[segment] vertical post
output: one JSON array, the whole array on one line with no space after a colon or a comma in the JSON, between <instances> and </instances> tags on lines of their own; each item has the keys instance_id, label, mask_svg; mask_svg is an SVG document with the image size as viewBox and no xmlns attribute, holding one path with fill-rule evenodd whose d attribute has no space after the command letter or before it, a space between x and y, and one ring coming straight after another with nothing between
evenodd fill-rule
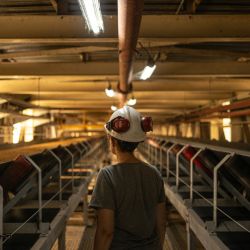
<instances>
[{"instance_id":1,"label":"vertical post","mask_svg":"<svg viewBox=\"0 0 250 250\"><path fill-rule=\"evenodd\" d=\"M88 140L85 141L89 147L90 149L91 147L91 145Z\"/></svg>"},{"instance_id":2,"label":"vertical post","mask_svg":"<svg viewBox=\"0 0 250 250\"><path fill-rule=\"evenodd\" d=\"M83 150L81 150L77 144L74 144L75 147L80 154L80 156L81 158L83 154Z\"/></svg>"},{"instance_id":3,"label":"vertical post","mask_svg":"<svg viewBox=\"0 0 250 250\"><path fill-rule=\"evenodd\" d=\"M177 144L175 143L171 145L167 151L167 180L169 178L170 168L170 162L169 155L171 151Z\"/></svg>"},{"instance_id":4,"label":"vertical post","mask_svg":"<svg viewBox=\"0 0 250 250\"><path fill-rule=\"evenodd\" d=\"M58 161L59 167L59 199L61 202L62 198L62 178L61 180L62 172L62 162L60 158L51 150L48 150L48 152L50 152L53 157Z\"/></svg>"},{"instance_id":5,"label":"vertical post","mask_svg":"<svg viewBox=\"0 0 250 250\"><path fill-rule=\"evenodd\" d=\"M86 145L82 142L79 143L85 148L86 151L84 152L87 153L87 149L88 149Z\"/></svg>"},{"instance_id":6,"label":"vertical post","mask_svg":"<svg viewBox=\"0 0 250 250\"><path fill-rule=\"evenodd\" d=\"M186 224L187 240L187 250L191 250L194 249L194 236L192 231L191 230L189 221L187 221Z\"/></svg>"},{"instance_id":7,"label":"vertical post","mask_svg":"<svg viewBox=\"0 0 250 250\"><path fill-rule=\"evenodd\" d=\"M0 250L4 249L3 248L3 190L1 185L0 187Z\"/></svg>"},{"instance_id":8,"label":"vertical post","mask_svg":"<svg viewBox=\"0 0 250 250\"><path fill-rule=\"evenodd\" d=\"M66 240L65 234L66 236L66 225L64 225L63 231L61 233L58 238L58 250L66 250L66 242L65 238Z\"/></svg>"},{"instance_id":9,"label":"vertical post","mask_svg":"<svg viewBox=\"0 0 250 250\"><path fill-rule=\"evenodd\" d=\"M36 170L38 173L38 198L39 206L38 210L39 222L38 227L39 225L39 231L42 232L42 172L40 168L29 156L25 156L25 157L32 165Z\"/></svg>"},{"instance_id":10,"label":"vertical post","mask_svg":"<svg viewBox=\"0 0 250 250\"><path fill-rule=\"evenodd\" d=\"M71 156L71 165L72 175L71 173L72 179L72 194L74 191L74 156L69 149L65 147L66 148L64 148L67 153Z\"/></svg>"},{"instance_id":11,"label":"vertical post","mask_svg":"<svg viewBox=\"0 0 250 250\"><path fill-rule=\"evenodd\" d=\"M217 203L218 181L218 171L223 164L230 158L234 155L232 154L228 154L215 166L213 176L214 176L213 195L213 220L215 228L216 228L218 223L217 218Z\"/></svg>"},{"instance_id":12,"label":"vertical post","mask_svg":"<svg viewBox=\"0 0 250 250\"><path fill-rule=\"evenodd\" d=\"M162 174L163 164L163 156L162 151L165 146L167 143L167 141L163 141L165 142L161 145L160 150L160 171Z\"/></svg>"},{"instance_id":13,"label":"vertical post","mask_svg":"<svg viewBox=\"0 0 250 250\"><path fill-rule=\"evenodd\" d=\"M84 225L87 226L88 226L88 187L87 190L85 194L84 193L83 202L83 207L84 221Z\"/></svg>"},{"instance_id":14,"label":"vertical post","mask_svg":"<svg viewBox=\"0 0 250 250\"><path fill-rule=\"evenodd\" d=\"M191 159L190 162L190 201L192 204L193 200L193 163L195 159L204 149L199 149Z\"/></svg>"},{"instance_id":15,"label":"vertical post","mask_svg":"<svg viewBox=\"0 0 250 250\"><path fill-rule=\"evenodd\" d=\"M179 186L179 158L181 154L189 145L186 145L182 147L180 151L176 154L176 187L178 190Z\"/></svg>"}]
</instances>

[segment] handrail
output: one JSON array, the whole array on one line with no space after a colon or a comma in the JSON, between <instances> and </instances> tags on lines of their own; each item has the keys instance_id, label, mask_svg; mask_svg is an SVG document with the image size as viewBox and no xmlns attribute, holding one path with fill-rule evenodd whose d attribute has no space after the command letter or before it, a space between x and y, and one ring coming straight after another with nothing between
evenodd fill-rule
<instances>
[{"instance_id":1,"label":"handrail","mask_svg":"<svg viewBox=\"0 0 250 250\"><path fill-rule=\"evenodd\" d=\"M184 145L188 144L193 147L198 148L207 148L215 151L227 153L234 153L238 155L249 157L250 157L250 151L248 150L242 150L235 148L231 148L219 146L214 145L207 143L193 141L186 139L182 139L170 137L158 136L154 138L159 138L167 140L170 142L182 145Z\"/></svg>"},{"instance_id":2,"label":"handrail","mask_svg":"<svg viewBox=\"0 0 250 250\"><path fill-rule=\"evenodd\" d=\"M42 231L42 171L40 167L32 160L30 156L25 156L25 157L31 164L36 170L38 174L38 198L39 208L38 212L39 222L38 226L40 234Z\"/></svg>"},{"instance_id":3,"label":"handrail","mask_svg":"<svg viewBox=\"0 0 250 250\"><path fill-rule=\"evenodd\" d=\"M219 211L225 215L231 220L233 221L243 229L248 232L250 231L240 223L236 221L222 210L218 206L218 172L220 168L224 165L226 161L238 153L238 151L234 152L233 150L228 153L228 150L221 147L213 146L202 143L193 143L190 141L186 140L186 144L182 141L178 139L174 140L167 138L167 143L174 143L166 150L167 154L167 178L168 180L170 171L176 178L176 188L178 189L180 181L184 183L190 190L190 201L192 204L193 198L193 194L194 192L207 201L208 201L203 195L193 188L194 161L199 154L206 149L217 150L221 152L227 153L214 168L213 173L213 201L208 203L213 206L213 223L216 230L218 224L217 215L217 211ZM184 182L179 176L179 155L189 146L198 148L198 151L194 154L190 160L190 185ZM183 146L176 155L176 173L173 173L170 169L169 155L172 148L177 145L181 145ZM248 157L250 157L250 153L245 151L241 151L241 155ZM159 150L161 150L161 147L153 146ZM160 160L161 163L161 157Z\"/></svg>"}]
</instances>

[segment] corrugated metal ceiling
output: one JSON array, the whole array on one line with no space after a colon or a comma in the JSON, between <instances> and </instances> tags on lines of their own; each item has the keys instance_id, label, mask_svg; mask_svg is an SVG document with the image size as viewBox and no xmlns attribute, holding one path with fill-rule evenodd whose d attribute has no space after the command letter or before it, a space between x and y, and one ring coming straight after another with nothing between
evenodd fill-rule
<instances>
[{"instance_id":1,"label":"corrugated metal ceiling","mask_svg":"<svg viewBox=\"0 0 250 250\"><path fill-rule=\"evenodd\" d=\"M57 14L52 4L53 0L0 0L0 14L45 14L52 15ZM196 14L243 14L250 13L250 0L203 0L197 9ZM144 14L175 14L181 4L181 0L145 0ZM117 0L101 0L101 5L102 11L104 15L117 15ZM68 8L68 14L74 15L76 14L80 14L80 10L78 5L77 0L68 0L69 5ZM183 2L185 3L181 6L179 14L187 14L186 1Z\"/></svg>"}]
</instances>

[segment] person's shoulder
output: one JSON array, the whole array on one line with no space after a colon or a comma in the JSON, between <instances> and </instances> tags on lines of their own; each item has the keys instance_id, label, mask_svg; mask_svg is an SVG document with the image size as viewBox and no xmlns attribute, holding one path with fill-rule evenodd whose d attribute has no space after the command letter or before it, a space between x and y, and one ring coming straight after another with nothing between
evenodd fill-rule
<instances>
[{"instance_id":1,"label":"person's shoulder","mask_svg":"<svg viewBox=\"0 0 250 250\"><path fill-rule=\"evenodd\" d=\"M113 173L115 169L113 165L110 165L106 166L102 168L101 169L99 172L104 175L108 175L112 173L112 171Z\"/></svg>"},{"instance_id":2,"label":"person's shoulder","mask_svg":"<svg viewBox=\"0 0 250 250\"><path fill-rule=\"evenodd\" d=\"M146 167L144 168L148 170L146 171L149 171L154 174L159 175L160 175L160 173L156 166L152 165L148 163L144 163L142 164Z\"/></svg>"}]
</instances>

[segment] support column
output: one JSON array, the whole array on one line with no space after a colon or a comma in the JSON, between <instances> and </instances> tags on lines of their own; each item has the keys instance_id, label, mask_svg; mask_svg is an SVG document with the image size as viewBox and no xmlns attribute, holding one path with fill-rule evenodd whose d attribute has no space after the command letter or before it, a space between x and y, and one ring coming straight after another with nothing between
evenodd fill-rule
<instances>
[{"instance_id":1,"label":"support column","mask_svg":"<svg viewBox=\"0 0 250 250\"><path fill-rule=\"evenodd\" d=\"M210 123L208 122L201 122L200 125L200 131L201 139L209 140L210 138Z\"/></svg>"},{"instance_id":2,"label":"support column","mask_svg":"<svg viewBox=\"0 0 250 250\"><path fill-rule=\"evenodd\" d=\"M231 118L232 128L232 142L243 142L243 138L241 122L242 122L241 118L236 117L232 117L234 118Z\"/></svg>"},{"instance_id":3,"label":"support column","mask_svg":"<svg viewBox=\"0 0 250 250\"><path fill-rule=\"evenodd\" d=\"M58 238L58 250L66 250L66 224L62 232Z\"/></svg>"},{"instance_id":4,"label":"support column","mask_svg":"<svg viewBox=\"0 0 250 250\"><path fill-rule=\"evenodd\" d=\"M84 193L83 200L83 207L84 221L84 225L87 226L88 226L89 221L88 220L88 189L85 195Z\"/></svg>"},{"instance_id":5,"label":"support column","mask_svg":"<svg viewBox=\"0 0 250 250\"><path fill-rule=\"evenodd\" d=\"M194 238L195 237L194 234L191 229L190 226L189 222L186 222L186 226L187 240L187 250L191 250L195 249Z\"/></svg>"},{"instance_id":6,"label":"support column","mask_svg":"<svg viewBox=\"0 0 250 250\"><path fill-rule=\"evenodd\" d=\"M210 128L210 138L208 139L215 140L219 140L220 138L220 134L221 136L219 129L218 120L216 119L212 120L211 119ZM222 131L223 133L223 130Z\"/></svg>"},{"instance_id":7,"label":"support column","mask_svg":"<svg viewBox=\"0 0 250 250\"><path fill-rule=\"evenodd\" d=\"M243 126L242 124L243 128L243 132L245 140L245 142L250 143L250 131L249 126L246 122L248 121L247 116L246 118L245 116L240 119L243 121Z\"/></svg>"}]
</instances>

